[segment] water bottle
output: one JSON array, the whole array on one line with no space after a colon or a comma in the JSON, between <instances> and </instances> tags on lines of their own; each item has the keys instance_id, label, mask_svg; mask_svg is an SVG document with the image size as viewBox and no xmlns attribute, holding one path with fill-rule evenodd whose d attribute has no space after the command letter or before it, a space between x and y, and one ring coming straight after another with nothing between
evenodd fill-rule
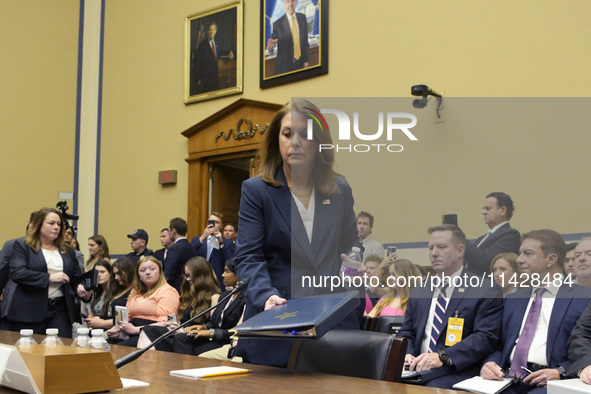
<instances>
[{"instance_id":1,"label":"water bottle","mask_svg":"<svg viewBox=\"0 0 591 394\"><path fill-rule=\"evenodd\" d=\"M358 275L358 271L362 265L361 261L360 248L356 246L353 246L351 252L347 256L350 261L343 260L339 273L341 277L345 276L354 277Z\"/></svg>"},{"instance_id":2,"label":"water bottle","mask_svg":"<svg viewBox=\"0 0 591 394\"><path fill-rule=\"evenodd\" d=\"M56 328L50 328L46 329L46 337L41 343L41 344L49 347L49 346L64 345L62 341L58 336L58 329Z\"/></svg>"},{"instance_id":3,"label":"water bottle","mask_svg":"<svg viewBox=\"0 0 591 394\"><path fill-rule=\"evenodd\" d=\"M33 330L31 329L21 329L20 332L21 337L19 339L16 343L15 346L24 347L30 347L30 345L33 345L38 343L33 339L32 334L33 336Z\"/></svg>"},{"instance_id":4,"label":"water bottle","mask_svg":"<svg viewBox=\"0 0 591 394\"><path fill-rule=\"evenodd\" d=\"M108 342L103 338L103 329L93 329L91 332L91 336L89 344L88 343L87 348L97 349L101 350L110 351L110 346Z\"/></svg>"},{"instance_id":5,"label":"water bottle","mask_svg":"<svg viewBox=\"0 0 591 394\"><path fill-rule=\"evenodd\" d=\"M71 344L72 347L83 347L83 348L87 347L87 346L90 341L89 333L89 329L87 328L78 328L77 331L77 335L76 337Z\"/></svg>"}]
</instances>

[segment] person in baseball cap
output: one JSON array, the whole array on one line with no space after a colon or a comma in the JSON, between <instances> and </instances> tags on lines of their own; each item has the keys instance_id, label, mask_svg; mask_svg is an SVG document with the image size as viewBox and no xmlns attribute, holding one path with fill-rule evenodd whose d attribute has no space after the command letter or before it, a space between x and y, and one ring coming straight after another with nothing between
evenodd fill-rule
<instances>
[{"instance_id":1,"label":"person in baseball cap","mask_svg":"<svg viewBox=\"0 0 591 394\"><path fill-rule=\"evenodd\" d=\"M130 259L135 265L142 256L148 256L153 254L152 250L147 248L149 238L147 232L142 229L138 229L132 234L128 234L127 237L131 239L131 247L133 251L129 253L126 257Z\"/></svg>"}]
</instances>

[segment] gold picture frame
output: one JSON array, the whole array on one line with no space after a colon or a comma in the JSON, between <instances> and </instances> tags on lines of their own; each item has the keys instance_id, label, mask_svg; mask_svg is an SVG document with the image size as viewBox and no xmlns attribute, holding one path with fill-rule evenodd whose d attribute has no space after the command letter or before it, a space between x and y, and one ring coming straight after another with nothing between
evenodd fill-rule
<instances>
[{"instance_id":1,"label":"gold picture frame","mask_svg":"<svg viewBox=\"0 0 591 394\"><path fill-rule=\"evenodd\" d=\"M185 104L214 99L243 92L243 0L238 0L219 7L190 15L185 18Z\"/></svg>"}]
</instances>

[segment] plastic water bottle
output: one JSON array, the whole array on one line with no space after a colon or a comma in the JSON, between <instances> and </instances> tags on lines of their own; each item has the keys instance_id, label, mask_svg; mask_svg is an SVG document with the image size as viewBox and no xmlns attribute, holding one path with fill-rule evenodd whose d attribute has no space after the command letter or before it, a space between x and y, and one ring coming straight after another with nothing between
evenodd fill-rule
<instances>
[{"instance_id":1,"label":"plastic water bottle","mask_svg":"<svg viewBox=\"0 0 591 394\"><path fill-rule=\"evenodd\" d=\"M90 341L89 333L89 329L87 328L78 328L77 331L77 337L73 341L71 344L72 347L83 347L83 348L87 347L87 346Z\"/></svg>"},{"instance_id":2,"label":"plastic water bottle","mask_svg":"<svg viewBox=\"0 0 591 394\"><path fill-rule=\"evenodd\" d=\"M354 277L358 275L358 271L361 267L362 263L361 262L360 248L356 246L353 246L351 252L347 256L350 261L344 260L342 263L340 270L340 275L341 277L345 276Z\"/></svg>"},{"instance_id":3,"label":"plastic water bottle","mask_svg":"<svg viewBox=\"0 0 591 394\"><path fill-rule=\"evenodd\" d=\"M33 345L38 343L33 339L32 334L33 336L33 330L31 329L21 329L20 332L21 337L19 339L15 344L15 346L24 347L29 347Z\"/></svg>"},{"instance_id":4,"label":"plastic water bottle","mask_svg":"<svg viewBox=\"0 0 591 394\"><path fill-rule=\"evenodd\" d=\"M89 344L88 343L87 348L97 349L101 350L110 351L110 346L108 342L103 338L103 329L93 329L91 332L91 336Z\"/></svg>"},{"instance_id":5,"label":"plastic water bottle","mask_svg":"<svg viewBox=\"0 0 591 394\"><path fill-rule=\"evenodd\" d=\"M46 338L40 343L43 345L48 346L65 345L62 341L58 336L58 329L56 328L49 328L47 329L46 330Z\"/></svg>"}]
</instances>

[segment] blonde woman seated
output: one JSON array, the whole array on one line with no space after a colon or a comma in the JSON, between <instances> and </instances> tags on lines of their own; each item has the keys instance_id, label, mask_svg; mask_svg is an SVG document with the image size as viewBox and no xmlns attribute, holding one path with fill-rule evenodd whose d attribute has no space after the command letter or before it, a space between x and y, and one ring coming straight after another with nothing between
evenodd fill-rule
<instances>
[{"instance_id":1,"label":"blonde woman seated","mask_svg":"<svg viewBox=\"0 0 591 394\"><path fill-rule=\"evenodd\" d=\"M394 260L387 259L382 262L378 268L378 274L387 291L385 296L381 298L369 314L370 317L389 316L404 316L406 308L410 294L415 285L420 283L421 274L417 267L411 262L405 259Z\"/></svg>"},{"instance_id":2,"label":"blonde woman seated","mask_svg":"<svg viewBox=\"0 0 591 394\"><path fill-rule=\"evenodd\" d=\"M515 287L515 283L521 284L521 277L520 279L521 272L518 263L517 264L518 255L514 253L501 253L494 257L491 263L490 269L497 284L502 287L503 297L511 293L518 291L520 288Z\"/></svg>"},{"instance_id":3,"label":"blonde woman seated","mask_svg":"<svg viewBox=\"0 0 591 394\"><path fill-rule=\"evenodd\" d=\"M176 314L179 304L179 296L177 291L166 282L160 261L152 256L144 256L137 262L134 287L127 302L129 322L118 322L120 326L114 326L107 331L110 343L116 343L121 345L136 346L140 331L142 327L151 324L166 325L168 314ZM130 336L122 342L117 342L121 330Z\"/></svg>"}]
</instances>

